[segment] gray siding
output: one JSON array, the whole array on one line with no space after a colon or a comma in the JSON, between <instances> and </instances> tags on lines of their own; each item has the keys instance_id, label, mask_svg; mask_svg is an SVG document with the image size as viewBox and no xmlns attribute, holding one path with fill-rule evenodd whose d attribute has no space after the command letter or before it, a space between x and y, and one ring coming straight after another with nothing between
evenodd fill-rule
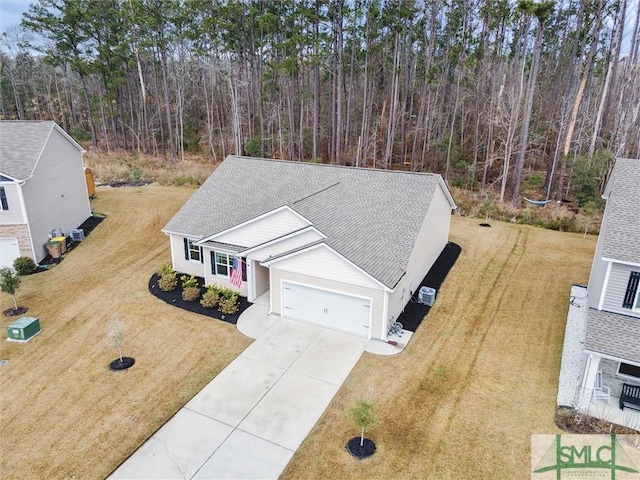
<instances>
[{"instance_id":1,"label":"gray siding","mask_svg":"<svg viewBox=\"0 0 640 480\"><path fill-rule=\"evenodd\" d=\"M603 378L603 384L610 388L610 392L611 396L619 398L622 390L622 384L625 383L637 385L640 385L640 381L635 381L628 377L620 376L617 374L619 362L605 358L602 358L600 364L600 369L602 370Z\"/></svg>"},{"instance_id":2,"label":"gray siding","mask_svg":"<svg viewBox=\"0 0 640 480\"><path fill-rule=\"evenodd\" d=\"M0 183L0 186L4 187L7 200L8 210L0 210L0 225L12 225L25 223L25 221L19 195L19 185L15 183Z\"/></svg>"},{"instance_id":3,"label":"gray siding","mask_svg":"<svg viewBox=\"0 0 640 480\"><path fill-rule=\"evenodd\" d=\"M622 305L629 279L631 271L640 271L640 267L621 264L613 263L607 284L603 303L602 310L640 318L640 313L631 309L623 308Z\"/></svg>"},{"instance_id":4,"label":"gray siding","mask_svg":"<svg viewBox=\"0 0 640 480\"><path fill-rule=\"evenodd\" d=\"M23 188L23 193L37 262L41 261L46 255L44 245L48 240L48 234L53 229L61 229L67 235L85 221L92 214L87 192L81 151L54 128L31 178L27 180Z\"/></svg>"},{"instance_id":5,"label":"gray siding","mask_svg":"<svg viewBox=\"0 0 640 480\"><path fill-rule=\"evenodd\" d=\"M608 262L602 261L602 253L604 238L601 234L598 239L589 279L588 288L588 304L590 308L599 308L599 303L605 279ZM605 225L608 213L608 209L605 209L605 213L603 218L602 225Z\"/></svg>"}]
</instances>

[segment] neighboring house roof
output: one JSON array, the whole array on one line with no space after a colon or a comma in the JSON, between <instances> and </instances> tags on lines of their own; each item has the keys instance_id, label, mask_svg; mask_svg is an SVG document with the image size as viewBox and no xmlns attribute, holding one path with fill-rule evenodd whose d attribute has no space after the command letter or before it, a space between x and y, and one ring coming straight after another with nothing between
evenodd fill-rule
<instances>
[{"instance_id":1,"label":"neighboring house roof","mask_svg":"<svg viewBox=\"0 0 640 480\"><path fill-rule=\"evenodd\" d=\"M334 166L319 164L231 156L226 159L165 227L162 231L202 238L207 237L286 205L302 216L327 237L324 242L346 258L388 287L393 288L405 272L417 236L436 190L442 188L453 210L455 205L441 175Z\"/></svg>"},{"instance_id":2,"label":"neighboring house roof","mask_svg":"<svg viewBox=\"0 0 640 480\"><path fill-rule=\"evenodd\" d=\"M81 151L85 150L76 142L53 121L0 121L0 173L15 180L24 180L30 177L34 170L52 131L56 129L66 138Z\"/></svg>"},{"instance_id":3,"label":"neighboring house roof","mask_svg":"<svg viewBox=\"0 0 640 480\"><path fill-rule=\"evenodd\" d=\"M615 162L607 187L603 196L607 201L605 223L601 226L602 244L602 258L611 259L640 265L640 159L626 159L618 158Z\"/></svg>"},{"instance_id":4,"label":"neighboring house roof","mask_svg":"<svg viewBox=\"0 0 640 480\"><path fill-rule=\"evenodd\" d=\"M628 316L599 310L590 307L588 315L587 332L585 344L586 350L636 362L640 362L640 342L638 342L638 318Z\"/></svg>"}]
</instances>

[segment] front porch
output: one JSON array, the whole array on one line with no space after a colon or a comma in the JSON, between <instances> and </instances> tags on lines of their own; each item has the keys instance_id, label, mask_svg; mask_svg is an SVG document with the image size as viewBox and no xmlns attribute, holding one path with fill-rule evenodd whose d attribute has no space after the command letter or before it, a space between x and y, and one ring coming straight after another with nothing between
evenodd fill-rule
<instances>
[{"instance_id":1,"label":"front porch","mask_svg":"<svg viewBox=\"0 0 640 480\"><path fill-rule=\"evenodd\" d=\"M611 397L609 404L601 400L592 400L589 407L588 414L596 418L627 427L640 431L640 411L627 408L620 410L619 406L619 398Z\"/></svg>"}]
</instances>

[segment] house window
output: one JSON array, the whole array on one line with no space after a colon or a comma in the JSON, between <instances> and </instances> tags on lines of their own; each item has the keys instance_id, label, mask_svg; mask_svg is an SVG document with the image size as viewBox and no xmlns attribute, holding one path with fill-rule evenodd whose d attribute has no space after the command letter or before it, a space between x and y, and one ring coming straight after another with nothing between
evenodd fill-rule
<instances>
[{"instance_id":1,"label":"house window","mask_svg":"<svg viewBox=\"0 0 640 480\"><path fill-rule=\"evenodd\" d=\"M636 380L640 380L640 366L624 363L620 362L618 370L618 374L622 376L630 377Z\"/></svg>"},{"instance_id":2,"label":"house window","mask_svg":"<svg viewBox=\"0 0 640 480\"><path fill-rule=\"evenodd\" d=\"M229 276L231 266L233 265L233 255L217 252L211 252L212 275L213 274L224 276Z\"/></svg>"},{"instance_id":3,"label":"house window","mask_svg":"<svg viewBox=\"0 0 640 480\"><path fill-rule=\"evenodd\" d=\"M640 310L640 291L639 287L640 279L640 272L636 271L632 271L630 275L622 306L629 309Z\"/></svg>"},{"instance_id":4,"label":"house window","mask_svg":"<svg viewBox=\"0 0 640 480\"><path fill-rule=\"evenodd\" d=\"M186 260L194 261L202 263L203 262L202 247L195 244L195 241L185 238L184 239L184 251Z\"/></svg>"},{"instance_id":5,"label":"house window","mask_svg":"<svg viewBox=\"0 0 640 480\"><path fill-rule=\"evenodd\" d=\"M1 210L8 210L8 204L5 189L5 187L0 187L0 198Z\"/></svg>"}]
</instances>

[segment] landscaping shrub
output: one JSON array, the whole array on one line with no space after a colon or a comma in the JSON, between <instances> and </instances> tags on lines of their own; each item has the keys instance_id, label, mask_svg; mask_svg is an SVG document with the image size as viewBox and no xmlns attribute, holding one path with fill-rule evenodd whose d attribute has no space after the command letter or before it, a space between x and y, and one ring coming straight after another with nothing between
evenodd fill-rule
<instances>
[{"instance_id":1,"label":"landscaping shrub","mask_svg":"<svg viewBox=\"0 0 640 480\"><path fill-rule=\"evenodd\" d=\"M184 275L180 277L182 284L183 291L182 292L182 297L184 301L194 301L198 299L200 295L200 289L196 277L193 273L190 277Z\"/></svg>"},{"instance_id":2,"label":"landscaping shrub","mask_svg":"<svg viewBox=\"0 0 640 480\"><path fill-rule=\"evenodd\" d=\"M219 288L215 285L208 285L200 301L201 305L206 308L214 308L218 305L220 297Z\"/></svg>"},{"instance_id":3,"label":"landscaping shrub","mask_svg":"<svg viewBox=\"0 0 640 480\"><path fill-rule=\"evenodd\" d=\"M177 274L174 272L171 273L167 273L162 275L158 283L159 288L164 292L174 291L178 283Z\"/></svg>"},{"instance_id":4,"label":"landscaping shrub","mask_svg":"<svg viewBox=\"0 0 640 480\"><path fill-rule=\"evenodd\" d=\"M224 314L233 314L237 312L239 308L239 304L238 299L239 294L235 291L228 287L221 287L219 293L220 296L219 301L219 310Z\"/></svg>"},{"instance_id":5,"label":"landscaping shrub","mask_svg":"<svg viewBox=\"0 0 640 480\"><path fill-rule=\"evenodd\" d=\"M223 298L219 300L219 310L224 314L230 315L235 313L239 310L239 305L237 296L236 294L235 298Z\"/></svg>"},{"instance_id":6,"label":"landscaping shrub","mask_svg":"<svg viewBox=\"0 0 640 480\"><path fill-rule=\"evenodd\" d=\"M13 265L16 272L20 275L27 275L32 273L37 270L37 266L33 259L29 257L22 256L15 259Z\"/></svg>"},{"instance_id":7,"label":"landscaping shrub","mask_svg":"<svg viewBox=\"0 0 640 480\"><path fill-rule=\"evenodd\" d=\"M182 295L182 299L185 301L194 301L198 299L200 295L200 288L196 287L183 287Z\"/></svg>"},{"instance_id":8,"label":"landscaping shrub","mask_svg":"<svg viewBox=\"0 0 640 480\"><path fill-rule=\"evenodd\" d=\"M161 264L158 268L156 272L160 277L162 277L168 274L175 274L175 272L170 262L166 262L166 263Z\"/></svg>"}]
</instances>

